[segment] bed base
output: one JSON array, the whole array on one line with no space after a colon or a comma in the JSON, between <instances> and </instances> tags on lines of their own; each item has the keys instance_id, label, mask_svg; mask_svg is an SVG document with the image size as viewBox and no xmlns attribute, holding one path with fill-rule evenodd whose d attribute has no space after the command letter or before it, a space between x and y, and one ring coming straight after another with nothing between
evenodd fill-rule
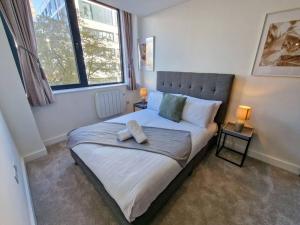
<instances>
[{"instance_id":1,"label":"bed base","mask_svg":"<svg viewBox=\"0 0 300 225\"><path fill-rule=\"evenodd\" d=\"M116 218L120 223L122 225L144 225L149 224L154 217L165 204L168 200L180 186L184 181L188 177L192 174L193 170L205 156L209 150L210 150L216 145L217 137L215 136L211 138L207 145L200 150L195 156L185 167L173 180L167 187L152 203L146 212L142 215L135 219L132 223L128 222L118 205L115 201L108 193L101 182L96 176L85 164L72 149L70 151L76 165L80 166L83 171L89 179L93 184L97 191L100 193L104 200L111 209Z\"/></svg>"}]
</instances>

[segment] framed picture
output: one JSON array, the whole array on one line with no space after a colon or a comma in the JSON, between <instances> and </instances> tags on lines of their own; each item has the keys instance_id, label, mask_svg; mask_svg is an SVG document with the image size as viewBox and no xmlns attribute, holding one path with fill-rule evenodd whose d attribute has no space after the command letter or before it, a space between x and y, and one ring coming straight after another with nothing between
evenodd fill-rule
<instances>
[{"instance_id":1,"label":"framed picture","mask_svg":"<svg viewBox=\"0 0 300 225\"><path fill-rule=\"evenodd\" d=\"M141 41L140 40L138 44L139 62L139 69L142 70L150 71L154 71L154 37L149 37L147 38L146 38Z\"/></svg>"},{"instance_id":2,"label":"framed picture","mask_svg":"<svg viewBox=\"0 0 300 225\"><path fill-rule=\"evenodd\" d=\"M287 76L300 77L300 8L295 9L266 14L265 20L261 37L254 64L252 71L252 75L261 76Z\"/></svg>"}]
</instances>

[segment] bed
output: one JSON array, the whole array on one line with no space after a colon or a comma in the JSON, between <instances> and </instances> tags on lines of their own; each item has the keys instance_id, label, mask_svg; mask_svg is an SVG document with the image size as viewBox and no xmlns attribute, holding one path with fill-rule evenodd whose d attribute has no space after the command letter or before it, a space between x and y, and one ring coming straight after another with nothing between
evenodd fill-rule
<instances>
[{"instance_id":1,"label":"bed","mask_svg":"<svg viewBox=\"0 0 300 225\"><path fill-rule=\"evenodd\" d=\"M132 224L147 224L171 196L189 174L216 142L216 134L220 125L224 121L230 96L234 75L226 74L205 74L157 71L157 90L168 93L181 94L209 100L218 100L222 102L214 122L209 124L207 128L200 127L182 120L179 124L161 117L154 111L150 109L146 109L119 117L108 121L114 123L125 123L131 119L135 119L143 126L163 128L189 131L191 134L192 146L192 150L187 163L183 168L174 160L168 157L155 153L130 149L123 149L120 151L117 147L105 146L87 143L78 145L70 149L71 154L75 161L81 168L95 186L97 190L104 198L121 224L127 225Z\"/></svg>"}]
</instances>

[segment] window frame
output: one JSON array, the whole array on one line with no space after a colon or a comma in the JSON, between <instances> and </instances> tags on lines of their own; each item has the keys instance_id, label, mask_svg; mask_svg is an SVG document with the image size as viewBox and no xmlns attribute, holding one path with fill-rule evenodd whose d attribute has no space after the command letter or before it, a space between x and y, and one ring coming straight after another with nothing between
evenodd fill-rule
<instances>
[{"instance_id":1,"label":"window frame","mask_svg":"<svg viewBox=\"0 0 300 225\"><path fill-rule=\"evenodd\" d=\"M121 84L125 83L124 72L123 48L122 39L122 34L120 14L120 10L114 7L94 0L88 0L101 5L108 7L117 11L118 30L119 34L118 36L119 40L120 50L120 61L121 77L121 81L119 82L102 83L96 84L89 84L87 77L85 64L81 38L77 16L76 8L74 0L69 1L65 0L65 5L70 29L72 44L73 44L74 54L76 64L79 83L73 84L51 85L51 90L59 90L79 88L110 85L117 84Z\"/></svg>"}]
</instances>

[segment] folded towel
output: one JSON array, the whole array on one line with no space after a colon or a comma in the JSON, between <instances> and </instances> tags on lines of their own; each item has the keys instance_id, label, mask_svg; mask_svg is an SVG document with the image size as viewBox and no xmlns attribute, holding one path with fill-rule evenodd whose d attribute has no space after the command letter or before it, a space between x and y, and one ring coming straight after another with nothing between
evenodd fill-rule
<instances>
[{"instance_id":1,"label":"folded towel","mask_svg":"<svg viewBox=\"0 0 300 225\"><path fill-rule=\"evenodd\" d=\"M127 122L126 126L129 131L132 135L136 141L136 142L140 144L146 142L147 140L147 138L144 132L143 131L142 127L136 122L138 121L132 120L131 120Z\"/></svg>"},{"instance_id":2,"label":"folded towel","mask_svg":"<svg viewBox=\"0 0 300 225\"><path fill-rule=\"evenodd\" d=\"M125 130L122 130L117 133L117 137L119 141L124 141L132 137L132 135L128 129L123 129Z\"/></svg>"}]
</instances>

